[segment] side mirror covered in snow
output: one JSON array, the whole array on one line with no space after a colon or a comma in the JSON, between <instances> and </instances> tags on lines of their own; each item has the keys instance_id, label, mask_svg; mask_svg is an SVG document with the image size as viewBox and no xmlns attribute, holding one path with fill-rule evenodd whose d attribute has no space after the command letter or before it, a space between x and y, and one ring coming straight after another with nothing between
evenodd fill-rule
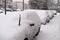
<instances>
[{"instance_id":1,"label":"side mirror covered in snow","mask_svg":"<svg viewBox=\"0 0 60 40\"><path fill-rule=\"evenodd\" d=\"M34 26L34 24L30 24L30 26Z\"/></svg>"},{"instance_id":2,"label":"side mirror covered in snow","mask_svg":"<svg viewBox=\"0 0 60 40\"><path fill-rule=\"evenodd\" d=\"M12 15L12 14L2 15L2 16L0 15L0 18L1 20L0 20L0 25L1 27L0 28L2 28L2 29L0 29L0 35L2 35L0 36L1 37L1 40L33 40L34 37L36 37L39 34L40 28L41 27L41 22L39 17L35 11L23 11L22 13L24 14L21 14L21 20L20 20L20 24L21 26L16 25L18 24L18 20L19 20L19 15L16 14ZM1 24L3 25L1 26ZM1 23L1 22L3 22ZM2 17L2 18L1 18ZM15 19L16 19L16 20ZM2 23L3 23L3 24ZM32 27L31 26L32 26Z\"/></svg>"}]
</instances>

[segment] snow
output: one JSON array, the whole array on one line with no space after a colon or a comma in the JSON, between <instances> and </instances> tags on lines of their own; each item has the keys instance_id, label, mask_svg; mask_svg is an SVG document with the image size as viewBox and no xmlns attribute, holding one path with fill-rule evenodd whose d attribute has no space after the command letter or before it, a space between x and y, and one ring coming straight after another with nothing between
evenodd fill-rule
<instances>
[{"instance_id":1,"label":"snow","mask_svg":"<svg viewBox=\"0 0 60 40\"><path fill-rule=\"evenodd\" d=\"M31 39L33 39L33 38L38 31L39 27L41 27L41 23L40 19L38 15L35 11L23 11L21 14L21 24L22 26L25 25L24 27L25 27L29 28L27 29L28 33L26 33L30 36L27 36ZM34 24L34 26L29 26L30 24Z\"/></svg>"},{"instance_id":2,"label":"snow","mask_svg":"<svg viewBox=\"0 0 60 40\"><path fill-rule=\"evenodd\" d=\"M47 20L49 20L49 17L47 16L49 16L46 10L36 10L38 15L40 16L41 22L43 24L47 23Z\"/></svg>"},{"instance_id":3,"label":"snow","mask_svg":"<svg viewBox=\"0 0 60 40\"><path fill-rule=\"evenodd\" d=\"M32 9L28 9L23 11L36 11L36 12L39 16L41 20L42 25L43 24L47 24L45 23L50 20L48 16L49 16L48 12L45 10L36 10ZM46 20L47 20L47 21L46 22Z\"/></svg>"},{"instance_id":4,"label":"snow","mask_svg":"<svg viewBox=\"0 0 60 40\"><path fill-rule=\"evenodd\" d=\"M59 13L51 20L50 21L48 24L44 25L41 26L41 31L39 35L34 39L37 40L60 40L60 13Z\"/></svg>"},{"instance_id":5,"label":"snow","mask_svg":"<svg viewBox=\"0 0 60 40\"><path fill-rule=\"evenodd\" d=\"M19 16L17 13L13 13L15 14L9 12L9 13L5 15L6 14L0 14L0 40L18 40L18 39L24 40L25 36L24 29L23 31L24 28L18 26L18 22ZM19 37L20 37L21 38L19 38Z\"/></svg>"},{"instance_id":6,"label":"snow","mask_svg":"<svg viewBox=\"0 0 60 40\"><path fill-rule=\"evenodd\" d=\"M20 14L20 11L19 12L12 12L12 13L11 12L7 12L7 15L4 14L2 13L2 14L0 14L0 40L15 40L16 37L16 40L22 39L21 40L24 40L25 37L25 33L24 32L21 32L19 33L19 29L21 29L23 31L22 28L21 28L18 26L18 17L20 16L18 14ZM57 15L54 16L54 18L52 20L50 20L50 22L45 25L43 25L41 26L41 30L39 34L34 40L60 40L60 13L57 14ZM30 21L30 23L35 23ZM26 25L28 24L29 20ZM5 39L5 38L8 38L8 39ZM19 37L18 35L20 35ZM13 16L13 15L15 15ZM10 17L10 16L12 16ZM2 28L4 28L2 29ZM23 28L25 30L24 28ZM4 33L6 33L4 34ZM22 36L22 35L24 35ZM8 37L8 36L10 36ZM14 37L14 36L16 36ZM2 38L3 37L3 39ZM8 13L9 13L9 14ZM10 14L11 13L11 14ZM14 14L15 13L15 14ZM12 15L13 14L13 15ZM11 18L12 17L12 18ZM24 27L24 26L23 26ZM20 35L21 34L21 35ZM2 36L2 37L1 36Z\"/></svg>"},{"instance_id":7,"label":"snow","mask_svg":"<svg viewBox=\"0 0 60 40\"><path fill-rule=\"evenodd\" d=\"M36 12L34 11L23 11L21 14L21 19L23 20L24 19L31 20L37 23L38 25L38 22L40 26L40 18Z\"/></svg>"},{"instance_id":8,"label":"snow","mask_svg":"<svg viewBox=\"0 0 60 40\"><path fill-rule=\"evenodd\" d=\"M40 19L36 12L34 11L35 12L32 11L28 12L30 11L26 11L27 13L27 14L23 16L24 18L20 17L22 18L21 22L21 26L18 25L19 19L19 12L7 12L7 14L6 15L2 13L1 15L0 13L0 37L1 39L0 40L23 40L27 37L29 40L34 38L32 37L35 36L35 35L38 31L39 27L41 27ZM22 11L21 11L24 15L26 13ZM26 16L27 15L26 21L25 19L24 21L25 16ZM30 26L30 24L35 24L32 26ZM21 13L21 15L22 15L22 14ZM35 17L35 18L34 19L34 17Z\"/></svg>"},{"instance_id":9,"label":"snow","mask_svg":"<svg viewBox=\"0 0 60 40\"><path fill-rule=\"evenodd\" d=\"M54 15L55 11L53 10L47 10L50 18L52 18Z\"/></svg>"}]
</instances>

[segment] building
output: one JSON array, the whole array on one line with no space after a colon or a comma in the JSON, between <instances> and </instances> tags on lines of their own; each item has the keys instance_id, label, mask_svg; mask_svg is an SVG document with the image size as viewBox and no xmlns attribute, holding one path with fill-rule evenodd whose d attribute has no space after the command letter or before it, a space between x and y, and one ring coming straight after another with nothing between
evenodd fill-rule
<instances>
[{"instance_id":1,"label":"building","mask_svg":"<svg viewBox=\"0 0 60 40\"><path fill-rule=\"evenodd\" d=\"M3 5L2 4L2 0L0 0L0 9Z\"/></svg>"},{"instance_id":2,"label":"building","mask_svg":"<svg viewBox=\"0 0 60 40\"><path fill-rule=\"evenodd\" d=\"M12 6L12 0L6 0L6 8L7 7L11 8ZM0 8L3 7L4 9L5 1L5 0L0 0Z\"/></svg>"},{"instance_id":3,"label":"building","mask_svg":"<svg viewBox=\"0 0 60 40\"><path fill-rule=\"evenodd\" d=\"M23 2L19 1L15 1L13 4L13 8L14 6L15 8L23 10ZM29 7L30 6L26 3L24 3L24 9L28 9Z\"/></svg>"}]
</instances>

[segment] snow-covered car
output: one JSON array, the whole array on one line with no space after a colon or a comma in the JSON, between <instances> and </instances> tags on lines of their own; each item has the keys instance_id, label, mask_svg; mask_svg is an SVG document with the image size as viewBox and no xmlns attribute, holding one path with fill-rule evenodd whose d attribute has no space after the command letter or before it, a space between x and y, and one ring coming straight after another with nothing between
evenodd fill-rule
<instances>
[{"instance_id":1,"label":"snow-covered car","mask_svg":"<svg viewBox=\"0 0 60 40\"><path fill-rule=\"evenodd\" d=\"M21 9L12 9L12 11L21 11Z\"/></svg>"},{"instance_id":2,"label":"snow-covered car","mask_svg":"<svg viewBox=\"0 0 60 40\"><path fill-rule=\"evenodd\" d=\"M49 15L49 16L51 20L54 16L54 11L52 10L47 10L47 12Z\"/></svg>"},{"instance_id":3,"label":"snow-covered car","mask_svg":"<svg viewBox=\"0 0 60 40\"><path fill-rule=\"evenodd\" d=\"M39 17L35 11L25 11L21 13L21 26L28 28L26 30L25 28L28 40L31 40L36 37L39 33L41 25L41 22Z\"/></svg>"},{"instance_id":4,"label":"snow-covered car","mask_svg":"<svg viewBox=\"0 0 60 40\"><path fill-rule=\"evenodd\" d=\"M45 10L38 10L32 9L28 9L24 11L36 11L36 12L39 16L41 20L41 24L45 24L44 25L48 22L50 21L49 15L47 11Z\"/></svg>"},{"instance_id":5,"label":"snow-covered car","mask_svg":"<svg viewBox=\"0 0 60 40\"><path fill-rule=\"evenodd\" d=\"M12 11L12 9L10 8L6 8L6 11Z\"/></svg>"},{"instance_id":6,"label":"snow-covered car","mask_svg":"<svg viewBox=\"0 0 60 40\"><path fill-rule=\"evenodd\" d=\"M43 23L44 25L50 21L49 16L50 15L46 13L49 13L45 10L37 10L38 15L40 16L41 21L42 25Z\"/></svg>"},{"instance_id":7,"label":"snow-covered car","mask_svg":"<svg viewBox=\"0 0 60 40\"><path fill-rule=\"evenodd\" d=\"M18 20L19 18L19 13L18 16L16 12L16 14L14 14L10 13L12 14L8 13L6 15L2 14L0 16L0 20L1 18L0 23L0 40L33 40L39 33L41 25L40 19L38 15L34 12L27 12L30 13L26 16L28 18L24 19L26 17L24 16L21 15L21 20L20 25L21 23L20 27L17 23L20 21L15 19L17 18ZM22 17L23 17L23 18L22 19Z\"/></svg>"},{"instance_id":8,"label":"snow-covered car","mask_svg":"<svg viewBox=\"0 0 60 40\"><path fill-rule=\"evenodd\" d=\"M17 11L21 11L21 9L16 9Z\"/></svg>"},{"instance_id":9,"label":"snow-covered car","mask_svg":"<svg viewBox=\"0 0 60 40\"><path fill-rule=\"evenodd\" d=\"M57 11L56 10L52 10L55 16L56 14L57 16Z\"/></svg>"},{"instance_id":10,"label":"snow-covered car","mask_svg":"<svg viewBox=\"0 0 60 40\"><path fill-rule=\"evenodd\" d=\"M0 13L3 13L3 10L0 9Z\"/></svg>"}]
</instances>

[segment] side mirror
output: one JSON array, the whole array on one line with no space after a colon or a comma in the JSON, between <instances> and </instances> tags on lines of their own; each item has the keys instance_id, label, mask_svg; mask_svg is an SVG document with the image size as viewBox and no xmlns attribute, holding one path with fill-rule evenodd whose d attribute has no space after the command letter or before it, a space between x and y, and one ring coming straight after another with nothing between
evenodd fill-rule
<instances>
[{"instance_id":1,"label":"side mirror","mask_svg":"<svg viewBox=\"0 0 60 40\"><path fill-rule=\"evenodd\" d=\"M34 24L30 24L30 26L34 26Z\"/></svg>"}]
</instances>

